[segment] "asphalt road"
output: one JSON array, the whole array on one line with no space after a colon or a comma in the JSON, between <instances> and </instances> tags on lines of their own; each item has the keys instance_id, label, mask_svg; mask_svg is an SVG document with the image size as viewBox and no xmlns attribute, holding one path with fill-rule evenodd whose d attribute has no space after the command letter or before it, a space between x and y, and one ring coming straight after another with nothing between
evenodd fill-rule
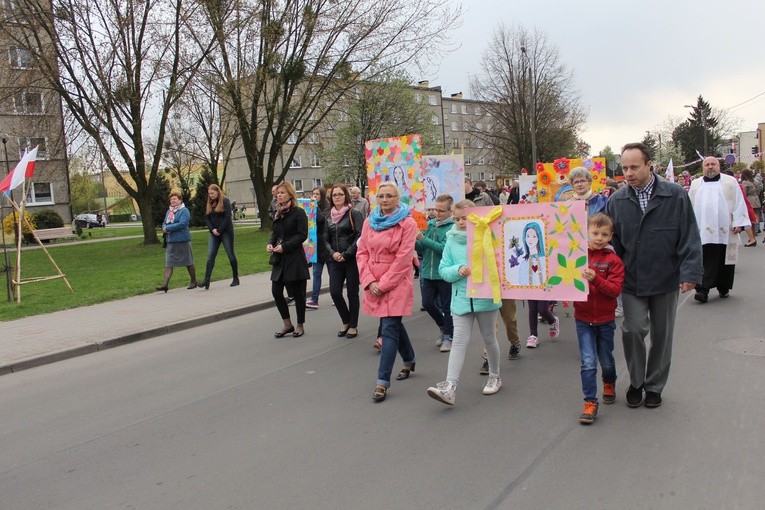
<instances>
[{"instance_id":1,"label":"asphalt road","mask_svg":"<svg viewBox=\"0 0 765 510\"><path fill-rule=\"evenodd\" d=\"M617 404L602 407L597 421L587 428L576 422L582 406L573 318L562 319L562 337L550 342L541 324L542 346L534 351L523 348L521 360L508 362L503 334L502 389L496 396L480 395L486 377L478 375L481 348L476 329L453 409L428 398L426 388L444 378L447 358L432 344L436 328L422 312L405 321L417 351L417 370L408 381L394 382L385 403L371 402L378 358L371 347L377 322L363 317L357 340L337 339L338 318L325 296L320 311L309 311L305 337L276 340L271 334L281 323L273 309L162 337L0 377L0 507L4 509L112 509L453 508L457 509L762 508L765 491L765 347L761 299L760 249L744 251L732 297L701 305L681 295L673 365L663 407L630 409L623 404L627 380L620 346L617 350ZM521 335L528 333L524 308L519 308Z\"/></svg>"}]
</instances>

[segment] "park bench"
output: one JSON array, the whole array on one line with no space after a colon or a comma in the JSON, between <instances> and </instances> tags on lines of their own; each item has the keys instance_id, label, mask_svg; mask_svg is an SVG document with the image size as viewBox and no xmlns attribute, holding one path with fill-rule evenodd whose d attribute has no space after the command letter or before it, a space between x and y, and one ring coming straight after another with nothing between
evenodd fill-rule
<instances>
[{"instance_id":1,"label":"park bench","mask_svg":"<svg viewBox=\"0 0 765 510\"><path fill-rule=\"evenodd\" d=\"M58 240L64 238L77 238L76 234L72 233L71 229L66 227L60 227L56 228L40 229L34 231L35 235L42 241Z\"/></svg>"}]
</instances>

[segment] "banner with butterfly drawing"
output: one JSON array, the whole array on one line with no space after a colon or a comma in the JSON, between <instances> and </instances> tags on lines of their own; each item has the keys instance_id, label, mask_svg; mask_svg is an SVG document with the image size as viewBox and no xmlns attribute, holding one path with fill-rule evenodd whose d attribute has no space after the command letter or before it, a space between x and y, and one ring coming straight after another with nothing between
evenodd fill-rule
<instances>
[{"instance_id":1,"label":"banner with butterfly drawing","mask_svg":"<svg viewBox=\"0 0 765 510\"><path fill-rule=\"evenodd\" d=\"M588 267L587 246L587 216L583 201L478 207L468 209L468 256L471 272L467 284L468 297L493 298L496 302L501 299L583 301L587 299L588 289L587 281L582 277L582 271Z\"/></svg>"}]
</instances>

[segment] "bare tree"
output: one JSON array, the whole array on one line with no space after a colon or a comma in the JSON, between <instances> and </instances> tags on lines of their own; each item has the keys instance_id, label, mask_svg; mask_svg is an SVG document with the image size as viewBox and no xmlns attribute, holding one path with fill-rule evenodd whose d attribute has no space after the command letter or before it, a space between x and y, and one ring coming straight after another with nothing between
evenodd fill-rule
<instances>
[{"instance_id":1,"label":"bare tree","mask_svg":"<svg viewBox=\"0 0 765 510\"><path fill-rule=\"evenodd\" d=\"M232 151L239 137L238 125L235 120L222 105L221 100L220 87L216 76L203 66L179 102L170 124L170 134L173 141L173 146L178 153L175 159L184 159L193 164L202 164L209 170L215 181L222 187L225 183L227 169Z\"/></svg>"},{"instance_id":2,"label":"bare tree","mask_svg":"<svg viewBox=\"0 0 765 510\"><path fill-rule=\"evenodd\" d=\"M485 107L493 119L492 129L480 135L489 143L493 143L502 162L517 169L525 167L534 172L535 165L532 161L532 113L537 146L537 161L550 161L558 157L578 154L582 151L578 135L586 120L586 110L581 106L579 92L573 88L573 74L560 60L558 51L540 29L529 30L519 25L508 26L500 25L495 31L481 61L484 71L476 76L471 76L471 94L485 103Z\"/></svg>"},{"instance_id":3,"label":"bare tree","mask_svg":"<svg viewBox=\"0 0 765 510\"><path fill-rule=\"evenodd\" d=\"M48 86L61 96L65 112L96 145L105 165L124 189L137 203L142 216L144 244L158 243L152 212L152 190L161 161L163 146L171 111L187 87L213 42L208 29L200 22L198 2L178 0L14 0L14 30L6 31L12 40L33 52L41 68ZM126 171L131 179L124 178L122 171Z\"/></svg>"},{"instance_id":4,"label":"bare tree","mask_svg":"<svg viewBox=\"0 0 765 510\"><path fill-rule=\"evenodd\" d=\"M450 8L445 0L390 0L386 2L366 0L205 0L204 4L218 44L217 52L212 62L216 70L231 113L237 120L243 149L256 196L261 222L264 228L271 226L267 213L272 183L283 180L299 145L320 125L345 94L352 93L359 79L373 79L375 74L407 66L415 67L451 49L447 44L448 35L459 21L460 10ZM289 136L297 143L287 145Z\"/></svg>"}]
</instances>

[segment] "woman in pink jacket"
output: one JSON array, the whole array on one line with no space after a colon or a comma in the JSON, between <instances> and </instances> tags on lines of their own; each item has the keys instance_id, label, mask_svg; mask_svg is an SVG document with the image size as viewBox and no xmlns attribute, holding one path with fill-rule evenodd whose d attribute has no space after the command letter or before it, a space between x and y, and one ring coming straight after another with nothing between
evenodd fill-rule
<instances>
[{"instance_id":1,"label":"woman in pink jacket","mask_svg":"<svg viewBox=\"0 0 765 510\"><path fill-rule=\"evenodd\" d=\"M362 310L366 314L380 318L383 343L373 401L378 402L385 400L397 351L401 354L405 365L395 379L400 380L406 379L415 368L415 355L413 347L402 321L402 317L411 315L413 310L413 273L411 269L415 253L414 247L418 230L407 205L400 202L400 191L393 183L387 182L380 185L377 192L377 206L364 224L358 245L356 258L359 270L360 284L364 291Z\"/></svg>"}]
</instances>

